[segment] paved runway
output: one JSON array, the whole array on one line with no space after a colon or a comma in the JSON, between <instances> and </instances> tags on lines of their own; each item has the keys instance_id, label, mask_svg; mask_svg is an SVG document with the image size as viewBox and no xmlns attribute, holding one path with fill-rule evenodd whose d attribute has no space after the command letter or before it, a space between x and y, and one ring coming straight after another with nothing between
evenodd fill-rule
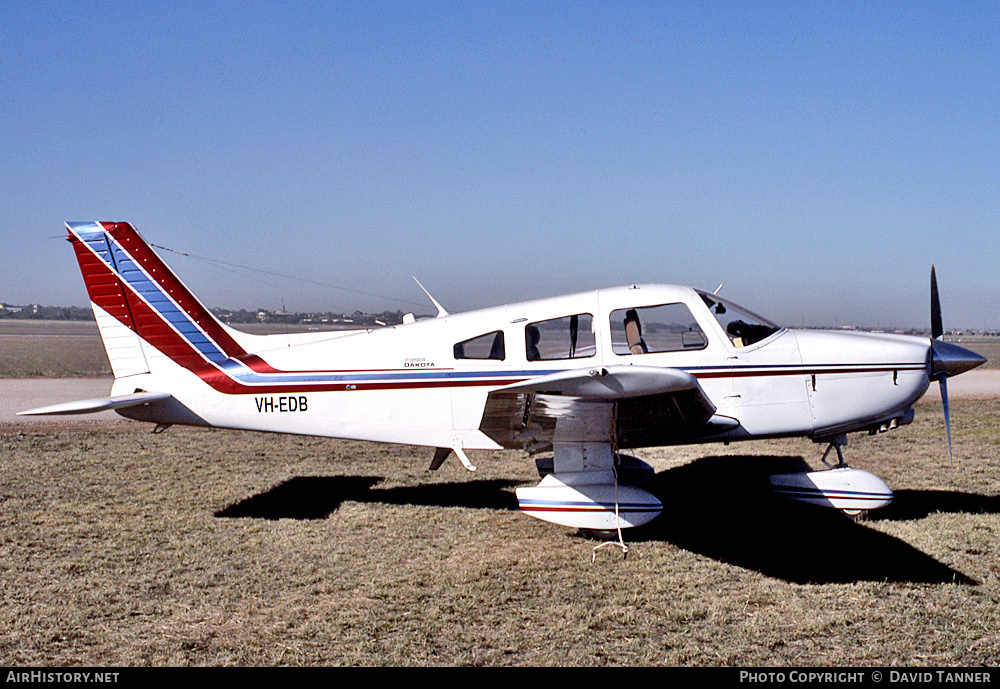
<instances>
[{"instance_id":1,"label":"paved runway","mask_svg":"<svg viewBox=\"0 0 1000 689\"><path fill-rule=\"evenodd\" d=\"M109 395L113 378L19 378L17 379L0 379L0 425L12 424L29 425L48 424L75 425L85 421L106 423L126 420L113 411L82 415L62 416L43 416L21 417L15 415L20 411L70 401L104 397Z\"/></svg>"}]
</instances>

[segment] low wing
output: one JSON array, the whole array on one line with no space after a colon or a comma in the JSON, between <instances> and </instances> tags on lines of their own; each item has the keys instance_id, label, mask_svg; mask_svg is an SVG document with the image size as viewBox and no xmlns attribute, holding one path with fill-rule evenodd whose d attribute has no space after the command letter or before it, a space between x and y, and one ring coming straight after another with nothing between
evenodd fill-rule
<instances>
[{"instance_id":1,"label":"low wing","mask_svg":"<svg viewBox=\"0 0 1000 689\"><path fill-rule=\"evenodd\" d=\"M533 378L498 389L496 393L519 392L573 396L588 400L613 400L690 390L702 390L695 377L681 369L640 366L613 366L599 369L565 371Z\"/></svg>"},{"instance_id":2,"label":"low wing","mask_svg":"<svg viewBox=\"0 0 1000 689\"><path fill-rule=\"evenodd\" d=\"M90 413L141 406L154 402L168 399L172 397L169 393L159 393L141 392L126 395L69 402L18 412L20 416L47 415L65 415Z\"/></svg>"},{"instance_id":3,"label":"low wing","mask_svg":"<svg viewBox=\"0 0 1000 689\"><path fill-rule=\"evenodd\" d=\"M716 408L693 375L679 369L642 366L613 366L598 369L566 371L530 379L495 390L489 394L480 430L503 447L541 450L559 442L610 442L613 433L618 446L631 447L679 443L693 438L715 434L739 424L736 420L716 415Z\"/></svg>"}]
</instances>

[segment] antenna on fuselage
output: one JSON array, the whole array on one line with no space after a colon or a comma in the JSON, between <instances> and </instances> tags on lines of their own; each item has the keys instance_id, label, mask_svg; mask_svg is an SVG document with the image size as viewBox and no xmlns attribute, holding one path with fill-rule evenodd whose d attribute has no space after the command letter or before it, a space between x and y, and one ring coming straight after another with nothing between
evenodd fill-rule
<instances>
[{"instance_id":1,"label":"antenna on fuselage","mask_svg":"<svg viewBox=\"0 0 1000 689\"><path fill-rule=\"evenodd\" d=\"M411 276L421 289L427 296L438 311L436 317L440 318L448 316L449 314L434 298L415 276Z\"/></svg>"},{"instance_id":2,"label":"antenna on fuselage","mask_svg":"<svg viewBox=\"0 0 1000 689\"><path fill-rule=\"evenodd\" d=\"M713 293L713 296L718 295L718 294L721 290L723 286L723 283L720 283L720 284Z\"/></svg>"}]
</instances>

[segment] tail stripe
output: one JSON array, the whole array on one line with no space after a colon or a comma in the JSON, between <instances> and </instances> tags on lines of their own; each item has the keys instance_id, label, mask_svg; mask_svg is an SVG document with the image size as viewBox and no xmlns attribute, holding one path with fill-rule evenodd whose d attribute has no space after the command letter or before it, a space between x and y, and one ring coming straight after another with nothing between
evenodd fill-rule
<instances>
[{"instance_id":1,"label":"tail stripe","mask_svg":"<svg viewBox=\"0 0 1000 689\"><path fill-rule=\"evenodd\" d=\"M106 269L106 261L111 257L105 241L102 249L99 243L91 239L85 244L75 243L76 254L81 268L90 299L108 313L130 328L134 327L127 303L122 283L115 274Z\"/></svg>"},{"instance_id":2,"label":"tail stripe","mask_svg":"<svg viewBox=\"0 0 1000 689\"><path fill-rule=\"evenodd\" d=\"M191 367L191 351L178 351L178 344L186 343L209 362L220 364L231 358L167 293L136 261L113 234L98 224L69 224L70 231L79 238L97 260L88 260L84 275L93 300L126 325L134 329L146 341L169 356L180 356L185 359L182 365ZM236 356L246 354L227 336ZM177 281L173 291L191 294ZM124 305L116 299L106 306L108 296L124 297ZM116 284L119 280L130 289L124 290ZM165 276L169 274L164 265L160 273ZM115 285L115 289L107 290L105 285ZM81 267L86 262L81 255ZM181 350L189 349L182 344ZM128 230L135 232L129 225ZM180 343L176 338L180 334Z\"/></svg>"},{"instance_id":3,"label":"tail stripe","mask_svg":"<svg viewBox=\"0 0 1000 689\"><path fill-rule=\"evenodd\" d=\"M74 247L94 310L96 321L115 377L119 378L150 372L141 343L135 331L135 322L126 297L127 291L122 281L112 272L107 269L105 262L113 260L107 240L101 227L91 223L86 228L87 243L73 241Z\"/></svg>"},{"instance_id":4,"label":"tail stripe","mask_svg":"<svg viewBox=\"0 0 1000 689\"><path fill-rule=\"evenodd\" d=\"M182 322L186 322L193 332L200 331L222 352L228 357L243 357L247 354L210 312L205 308L172 272L128 223L118 223L109 229L109 233L122 250L133 259L133 263L153 289L149 292L150 303L153 308L159 310L160 304L168 305L178 317L171 320L175 327Z\"/></svg>"},{"instance_id":5,"label":"tail stripe","mask_svg":"<svg viewBox=\"0 0 1000 689\"><path fill-rule=\"evenodd\" d=\"M256 355L247 354L212 315L202 306L127 223L67 223L92 301L162 354L198 376L217 391L229 394L244 394L336 390L503 385L523 377L516 373L476 372L423 371L419 373L380 371L278 371Z\"/></svg>"},{"instance_id":6,"label":"tail stripe","mask_svg":"<svg viewBox=\"0 0 1000 689\"><path fill-rule=\"evenodd\" d=\"M116 244L115 246L116 265L119 273L138 298L169 323L188 343L192 345L208 360L217 363L222 362L229 358L190 318L186 313L182 312L179 308L146 273L139 268Z\"/></svg>"}]
</instances>

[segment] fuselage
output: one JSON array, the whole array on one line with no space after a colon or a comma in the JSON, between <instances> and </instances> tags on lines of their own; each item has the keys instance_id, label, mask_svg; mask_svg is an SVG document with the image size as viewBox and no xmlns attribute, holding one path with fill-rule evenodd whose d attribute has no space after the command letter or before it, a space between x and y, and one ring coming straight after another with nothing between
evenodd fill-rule
<instances>
[{"instance_id":1,"label":"fuselage","mask_svg":"<svg viewBox=\"0 0 1000 689\"><path fill-rule=\"evenodd\" d=\"M924 394L930 381L930 338L781 328L736 305L692 288L669 285L635 285L525 302L378 329L329 334L253 336L226 329L248 355L231 358L224 350L201 352L210 366L184 366L144 343L149 372L117 379L113 393L169 391L181 407L127 410L128 416L149 420L446 447L494 449L500 446L480 429L489 392L537 376L574 369L597 370L609 366L636 365L679 369L694 376L719 413L739 423L724 432L678 439L677 443L792 436L826 437L908 420L908 408Z\"/></svg>"},{"instance_id":2,"label":"fuselage","mask_svg":"<svg viewBox=\"0 0 1000 689\"><path fill-rule=\"evenodd\" d=\"M628 481L654 471L639 460L624 461L617 448L797 436L828 442L839 452L847 432L888 429L912 420L912 406L933 380L939 381L948 429L947 379L985 362L981 356L943 340L936 282L932 269L931 338L786 329L714 294L673 285L634 285L519 303L472 312L420 320L405 318L401 326L351 332L256 336L229 329L201 303L127 222L66 223L115 378L110 397L57 404L22 412L27 415L72 414L114 409L124 416L163 425L185 424L432 446L435 469L452 453L473 470L465 449L523 448L531 452L553 451L539 486L516 490L520 508L535 517L572 527L603 530L642 525L661 512L660 499ZM798 500L854 511L885 506L893 492L880 478L841 465L837 471L771 476L777 491Z\"/></svg>"}]
</instances>

